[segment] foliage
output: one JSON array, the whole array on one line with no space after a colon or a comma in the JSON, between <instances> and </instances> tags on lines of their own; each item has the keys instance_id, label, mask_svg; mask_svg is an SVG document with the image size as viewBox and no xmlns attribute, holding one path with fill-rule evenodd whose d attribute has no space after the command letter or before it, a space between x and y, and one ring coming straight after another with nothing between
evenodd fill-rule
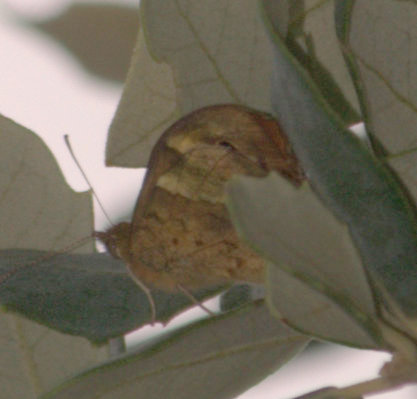
<instances>
[{"instance_id":1,"label":"foliage","mask_svg":"<svg viewBox=\"0 0 417 399\"><path fill-rule=\"evenodd\" d=\"M415 140L417 133L416 5L412 2L388 0L374 1L255 1L141 0L140 26L121 100L109 131L106 153L107 165L145 167L152 147L166 127L181 116L203 106L222 103L238 103L274 114L289 138L310 182L297 189L273 173L265 179L235 177L228 186L228 206L239 233L267 260L266 301L247 302L247 296L230 294L232 304L222 314L191 324L106 361L105 350L88 345L83 337L100 343L147 323L149 311L142 293L136 289L121 264L84 246L80 253L48 257L49 250L61 248L92 232L91 194L74 194L67 186L47 148L30 131L4 117L0 117L1 150L0 187L2 194L0 267L5 276L0 287L0 298L5 311L0 320L2 324L2 369L9 371L0 375L7 397L79 398L187 397L228 398L237 396L291 359L313 337L359 348L371 348L392 353L393 361L385 366L377 379L346 388L326 388L302 397L318 399L359 398L366 394L417 381L417 225L415 203L417 197ZM35 25L67 43L77 43L73 50L95 74L119 79L122 72L103 71L84 58L82 43L62 39L77 30L55 30L66 22L65 12L56 22ZM185 297L156 293L158 320L165 321L190 304ZM110 18L122 28L125 14L110 7L96 13L94 8L76 5L66 14L72 22L78 14L93 22L95 17ZM370 140L364 142L352 134L347 127L363 120ZM34 268L21 268L37 259L40 250L46 259ZM22 373L19 364L26 362L28 373Z\"/></svg>"}]
</instances>

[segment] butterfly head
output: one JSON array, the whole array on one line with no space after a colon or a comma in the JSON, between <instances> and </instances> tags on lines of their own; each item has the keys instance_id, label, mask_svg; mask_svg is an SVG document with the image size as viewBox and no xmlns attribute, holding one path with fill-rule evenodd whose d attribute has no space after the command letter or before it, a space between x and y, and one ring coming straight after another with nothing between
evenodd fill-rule
<instances>
[{"instance_id":1,"label":"butterfly head","mask_svg":"<svg viewBox=\"0 0 417 399\"><path fill-rule=\"evenodd\" d=\"M98 238L105 246L108 252L114 257L118 259L122 259L123 261L128 262L129 258L129 240L131 228L131 224L126 222L122 222L112 227L104 232L94 232L94 237Z\"/></svg>"}]
</instances>

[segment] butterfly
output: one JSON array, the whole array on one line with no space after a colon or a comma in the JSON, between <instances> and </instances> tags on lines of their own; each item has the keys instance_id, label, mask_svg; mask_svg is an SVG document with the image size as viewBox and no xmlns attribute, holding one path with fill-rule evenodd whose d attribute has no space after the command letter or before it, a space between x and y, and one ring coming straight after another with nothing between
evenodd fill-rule
<instances>
[{"instance_id":1,"label":"butterfly","mask_svg":"<svg viewBox=\"0 0 417 399\"><path fill-rule=\"evenodd\" d=\"M271 171L277 171L297 186L303 181L304 175L286 137L275 120L270 115L239 105L226 104L206 107L195 111L182 118L166 130L155 145L151 154L143 186L136 204L132 221L118 224L106 231L94 234L105 244L111 255L124 261L135 280L144 288L148 287L170 292L181 290L191 291L217 285L238 282L262 283L264 278L264 263L261 257L240 239L231 222L225 203L225 185L233 175L242 175L264 177Z\"/></svg>"}]
</instances>

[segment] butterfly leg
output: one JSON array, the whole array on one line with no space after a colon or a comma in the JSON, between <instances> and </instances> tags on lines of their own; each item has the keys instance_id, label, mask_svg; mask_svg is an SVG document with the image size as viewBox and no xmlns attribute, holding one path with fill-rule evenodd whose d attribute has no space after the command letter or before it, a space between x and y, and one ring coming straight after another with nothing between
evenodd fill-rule
<instances>
[{"instance_id":1,"label":"butterfly leg","mask_svg":"<svg viewBox=\"0 0 417 399\"><path fill-rule=\"evenodd\" d=\"M146 296L148 300L148 302L150 306L151 315L151 319L150 324L153 325L156 323L156 309L155 302L152 295L151 290L143 283L139 280L140 279L135 278L135 281L142 290Z\"/></svg>"},{"instance_id":2,"label":"butterfly leg","mask_svg":"<svg viewBox=\"0 0 417 399\"><path fill-rule=\"evenodd\" d=\"M211 316L214 316L217 315L205 306L197 299L193 296L191 292L186 289L186 288L179 284L177 284L177 287L179 291L180 291L196 305L198 306L207 313Z\"/></svg>"}]
</instances>

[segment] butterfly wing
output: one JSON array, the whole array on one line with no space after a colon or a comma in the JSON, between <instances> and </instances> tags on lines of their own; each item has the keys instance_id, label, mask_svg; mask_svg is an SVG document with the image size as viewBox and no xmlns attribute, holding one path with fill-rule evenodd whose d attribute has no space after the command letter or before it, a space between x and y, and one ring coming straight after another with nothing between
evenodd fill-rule
<instances>
[{"instance_id":1,"label":"butterfly wing","mask_svg":"<svg viewBox=\"0 0 417 399\"><path fill-rule=\"evenodd\" d=\"M251 249L239 239L230 221L225 204L225 184L235 174L264 177L270 170L278 170L296 183L302 179L302 173L285 137L281 132L276 122L266 115L240 106L225 105L203 108L185 117L168 129L158 142L151 155L146 178L136 206L130 232L129 249L129 266L133 274L144 283L165 290L174 290L180 285L190 290L235 281L262 282L264 274L263 260Z\"/></svg>"}]
</instances>

